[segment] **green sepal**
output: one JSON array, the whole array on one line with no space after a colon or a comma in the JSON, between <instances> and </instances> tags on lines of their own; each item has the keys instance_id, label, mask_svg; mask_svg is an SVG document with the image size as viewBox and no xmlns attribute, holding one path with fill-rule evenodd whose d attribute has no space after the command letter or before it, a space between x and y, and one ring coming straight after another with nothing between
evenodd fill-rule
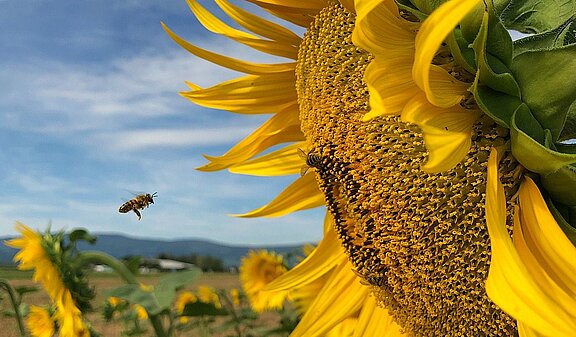
<instances>
[{"instance_id":1,"label":"green sepal","mask_svg":"<svg viewBox=\"0 0 576 337\"><path fill-rule=\"evenodd\" d=\"M422 12L417 8L408 0L396 0L397 5L400 10L403 10L411 13L422 22L423 21L428 17L428 14Z\"/></svg>"},{"instance_id":2,"label":"green sepal","mask_svg":"<svg viewBox=\"0 0 576 337\"><path fill-rule=\"evenodd\" d=\"M187 303L185 306L181 316L188 316L192 317L203 316L224 316L230 314L227 310L220 308L216 307L213 303L207 303L196 301L198 302Z\"/></svg>"},{"instance_id":3,"label":"green sepal","mask_svg":"<svg viewBox=\"0 0 576 337\"><path fill-rule=\"evenodd\" d=\"M509 69L512 58L512 43L508 34L494 13L489 2L488 11L484 13L481 27L472 45L476 57L478 70L471 90L480 108L488 115L501 125L509 128L512 114L520 106L520 90Z\"/></svg>"},{"instance_id":4,"label":"green sepal","mask_svg":"<svg viewBox=\"0 0 576 337\"><path fill-rule=\"evenodd\" d=\"M467 71L472 74L476 73L476 65L475 54L473 49L469 48L470 43L463 37L460 28L456 28L448 37L446 41L457 64L461 66Z\"/></svg>"},{"instance_id":5,"label":"green sepal","mask_svg":"<svg viewBox=\"0 0 576 337\"><path fill-rule=\"evenodd\" d=\"M483 21L483 16L485 9L483 2L479 2L477 6L466 15L460 22L459 27L462 33L462 37L466 40L471 42L475 39L478 34Z\"/></svg>"},{"instance_id":6,"label":"green sepal","mask_svg":"<svg viewBox=\"0 0 576 337\"><path fill-rule=\"evenodd\" d=\"M545 200L548 207L551 213L560 227L566 235L571 242L576 246L576 210L574 207L570 208L562 205L558 205L553 202L548 196Z\"/></svg>"},{"instance_id":7,"label":"green sepal","mask_svg":"<svg viewBox=\"0 0 576 337\"><path fill-rule=\"evenodd\" d=\"M512 112L516 110L522 103L519 98L496 91L489 87L475 82L472 88L476 102L481 109L495 121L500 125L507 128L510 128L511 120L513 116Z\"/></svg>"},{"instance_id":8,"label":"green sepal","mask_svg":"<svg viewBox=\"0 0 576 337\"><path fill-rule=\"evenodd\" d=\"M512 152L515 158L527 169L540 175L543 186L553 199L569 206L576 206L576 172L573 165L576 163L576 154L562 153L555 150L557 148L552 141L552 136L549 130L543 129L538 122L532 115L528 107L524 103L515 111L511 126L511 134Z\"/></svg>"},{"instance_id":9,"label":"green sepal","mask_svg":"<svg viewBox=\"0 0 576 337\"><path fill-rule=\"evenodd\" d=\"M69 233L69 239L71 243L75 243L75 242L80 240L88 242L90 244L95 244L97 240L97 237L89 233L86 229L82 228L78 228Z\"/></svg>"},{"instance_id":10,"label":"green sepal","mask_svg":"<svg viewBox=\"0 0 576 337\"><path fill-rule=\"evenodd\" d=\"M576 99L576 81L575 77L576 71L576 44L556 48L527 51L515 56L511 68L515 78L521 89L523 102L529 106L532 113L544 128L551 130L553 140L557 141L565 123L569 109Z\"/></svg>"},{"instance_id":11,"label":"green sepal","mask_svg":"<svg viewBox=\"0 0 576 337\"><path fill-rule=\"evenodd\" d=\"M546 31L553 30L572 17L576 11L576 0L511 0L502 12L500 16L507 28L519 31L525 33L540 33Z\"/></svg>"},{"instance_id":12,"label":"green sepal","mask_svg":"<svg viewBox=\"0 0 576 337\"><path fill-rule=\"evenodd\" d=\"M157 315L164 311L169 309L176 295L177 290L186 285L194 282L201 273L200 268L196 268L183 272L177 272L161 278L158 285L151 291L144 290L139 285L131 284L121 286L106 293L108 297L112 296L124 299L133 304L138 304L144 307L151 316Z\"/></svg>"},{"instance_id":13,"label":"green sepal","mask_svg":"<svg viewBox=\"0 0 576 337\"><path fill-rule=\"evenodd\" d=\"M565 205L576 206L576 166L572 165L567 165L550 174L541 175L541 181L543 186L551 196L555 196L557 200L561 200Z\"/></svg>"},{"instance_id":14,"label":"green sepal","mask_svg":"<svg viewBox=\"0 0 576 337\"><path fill-rule=\"evenodd\" d=\"M435 9L448 0L410 0L411 3L420 11L426 14L428 14L432 13L434 9Z\"/></svg>"}]
</instances>

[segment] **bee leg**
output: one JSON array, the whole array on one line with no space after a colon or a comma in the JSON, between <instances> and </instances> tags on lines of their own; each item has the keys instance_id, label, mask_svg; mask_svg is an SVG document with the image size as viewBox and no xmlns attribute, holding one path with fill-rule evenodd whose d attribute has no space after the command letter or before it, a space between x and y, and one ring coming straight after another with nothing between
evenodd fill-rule
<instances>
[{"instance_id":1,"label":"bee leg","mask_svg":"<svg viewBox=\"0 0 576 337\"><path fill-rule=\"evenodd\" d=\"M141 220L141 214L138 209L133 209L133 210L136 214L138 216L138 220Z\"/></svg>"}]
</instances>

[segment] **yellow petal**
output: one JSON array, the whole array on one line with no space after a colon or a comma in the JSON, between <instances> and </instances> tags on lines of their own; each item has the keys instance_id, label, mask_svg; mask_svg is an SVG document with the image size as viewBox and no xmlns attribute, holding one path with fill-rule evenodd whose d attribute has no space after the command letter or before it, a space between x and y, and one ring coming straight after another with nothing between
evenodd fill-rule
<instances>
[{"instance_id":1,"label":"yellow petal","mask_svg":"<svg viewBox=\"0 0 576 337\"><path fill-rule=\"evenodd\" d=\"M434 173L449 170L457 164L465 157L469 150L471 145L472 127L481 114L479 110L467 110L458 105L448 109L432 106L421 93L408 102L401 116L403 121L414 123L420 127L423 133L424 142L429 153L428 160L422 167L424 171Z\"/></svg>"},{"instance_id":2,"label":"yellow petal","mask_svg":"<svg viewBox=\"0 0 576 337\"><path fill-rule=\"evenodd\" d=\"M413 77L418 86L425 92L428 100L433 104L440 107L449 107L458 104L464 96L469 85L459 81L454 78L441 68L432 65L432 60L440 46L447 37L464 17L482 1L479 0L451 0L446 2L436 9L422 24L416 38L416 51L413 72ZM431 71L437 73L435 83L431 83L430 76Z\"/></svg>"},{"instance_id":3,"label":"yellow petal","mask_svg":"<svg viewBox=\"0 0 576 337\"><path fill-rule=\"evenodd\" d=\"M305 164L299 155L299 149L306 148L306 142L297 142L299 143L292 144L267 154L241 163L230 167L228 171L238 174L244 174L258 176L272 176L287 175L299 173L301 169Z\"/></svg>"},{"instance_id":4,"label":"yellow petal","mask_svg":"<svg viewBox=\"0 0 576 337\"><path fill-rule=\"evenodd\" d=\"M186 50L200 58L207 60L211 62L230 69L248 74L262 75L263 74L287 72L295 72L295 62L288 63L270 64L259 64L240 60L217 54L198 47L188 42L181 38L173 32L163 23L161 23L163 28L173 40Z\"/></svg>"},{"instance_id":5,"label":"yellow petal","mask_svg":"<svg viewBox=\"0 0 576 337\"><path fill-rule=\"evenodd\" d=\"M521 221L519 229L526 240L530 250L534 252L540 265L546 268L546 273L573 298L576 299L576 248L571 242L559 226L549 210L536 184L528 177L520 188L519 192L521 211Z\"/></svg>"},{"instance_id":6,"label":"yellow petal","mask_svg":"<svg viewBox=\"0 0 576 337\"><path fill-rule=\"evenodd\" d=\"M388 310L378 305L375 300L374 296L369 296L366 300L361 310L353 337L405 337L406 335L401 332L401 328L394 320Z\"/></svg>"},{"instance_id":7,"label":"yellow petal","mask_svg":"<svg viewBox=\"0 0 576 337\"><path fill-rule=\"evenodd\" d=\"M266 4L280 6L288 8L292 8L290 11L296 12L308 9L316 10L320 10L326 7L326 0L259 0L255 1L249 0L250 2L262 4L262 5Z\"/></svg>"},{"instance_id":8,"label":"yellow petal","mask_svg":"<svg viewBox=\"0 0 576 337\"><path fill-rule=\"evenodd\" d=\"M285 27L264 19L230 3L229 1L225 0L214 0L226 14L243 27L259 35L275 41L279 41L287 43L294 46L299 46L302 40L300 37Z\"/></svg>"},{"instance_id":9,"label":"yellow petal","mask_svg":"<svg viewBox=\"0 0 576 337\"><path fill-rule=\"evenodd\" d=\"M370 293L369 288L361 284L360 280L352 270L352 265L349 262L341 264L333 271L325 285L290 336L295 337L303 336L310 337L321 336L325 334L339 323L356 314L362 307Z\"/></svg>"},{"instance_id":10,"label":"yellow petal","mask_svg":"<svg viewBox=\"0 0 576 337\"><path fill-rule=\"evenodd\" d=\"M325 219L325 227L324 236L313 252L289 271L285 274L280 276L268 285L264 290L271 291L285 290L298 287L309 283L325 275L339 264L347 262L347 258L334 230L334 220L328 212Z\"/></svg>"},{"instance_id":11,"label":"yellow petal","mask_svg":"<svg viewBox=\"0 0 576 337\"><path fill-rule=\"evenodd\" d=\"M279 217L293 212L322 206L325 202L323 193L320 190L316 181L315 175L310 174L306 174L295 181L282 192L273 200L269 204L245 214L235 215L241 217Z\"/></svg>"},{"instance_id":12,"label":"yellow petal","mask_svg":"<svg viewBox=\"0 0 576 337\"><path fill-rule=\"evenodd\" d=\"M362 0L355 0L355 6L357 15L352 37L353 43L357 46L368 51L377 58L381 56L385 58L399 58L412 60L414 54L416 30L419 24L406 21L400 17L397 6L393 0L368 1Z\"/></svg>"},{"instance_id":13,"label":"yellow petal","mask_svg":"<svg viewBox=\"0 0 576 337\"><path fill-rule=\"evenodd\" d=\"M283 72L265 75L251 75L223 82L213 87L185 92L180 93L182 96L201 106L239 113L253 114L268 113L274 112L294 104L297 100L297 96L295 88L295 72Z\"/></svg>"},{"instance_id":14,"label":"yellow petal","mask_svg":"<svg viewBox=\"0 0 576 337\"><path fill-rule=\"evenodd\" d=\"M212 171L221 170L239 164L271 147L282 143L294 141L300 141L304 139L300 129L300 123L297 109L294 105L293 107L280 112L276 114L257 129L251 134L238 143L222 156L218 157L204 156L212 162L199 168L200 171Z\"/></svg>"},{"instance_id":15,"label":"yellow petal","mask_svg":"<svg viewBox=\"0 0 576 337\"><path fill-rule=\"evenodd\" d=\"M555 299L550 297L547 290L538 285L520 257L511 240L506 227L506 201L503 188L498 177L498 167L497 152L494 148L491 153L488 165L488 175L486 191L486 220L490 237L492 252L489 274L486 283L486 291L491 300L503 310L524 324L546 336L566 337L573 336L576 331L576 321L572 315L560 309Z\"/></svg>"},{"instance_id":16,"label":"yellow petal","mask_svg":"<svg viewBox=\"0 0 576 337\"><path fill-rule=\"evenodd\" d=\"M202 25L210 31L214 33L223 35L229 38L258 50L269 54L288 58L296 60L298 55L298 47L290 44L277 41L264 40L254 35L232 28L220 20L204 8L195 0L186 0L190 8Z\"/></svg>"},{"instance_id":17,"label":"yellow petal","mask_svg":"<svg viewBox=\"0 0 576 337\"><path fill-rule=\"evenodd\" d=\"M399 58L390 60L376 58L366 69L364 79L370 92L369 101L370 110L362 119L366 121L378 116L387 115L399 115L406 104L419 91L411 76L412 63L408 60Z\"/></svg>"}]
</instances>

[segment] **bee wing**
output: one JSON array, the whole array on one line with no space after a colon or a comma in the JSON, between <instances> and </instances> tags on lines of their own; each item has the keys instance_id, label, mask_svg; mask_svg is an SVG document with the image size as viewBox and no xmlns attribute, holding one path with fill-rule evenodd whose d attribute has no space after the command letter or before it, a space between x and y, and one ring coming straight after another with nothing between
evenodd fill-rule
<instances>
[{"instance_id":1,"label":"bee wing","mask_svg":"<svg viewBox=\"0 0 576 337\"><path fill-rule=\"evenodd\" d=\"M301 159L305 161L306 161L306 160L308 156L306 152L300 148L298 148L298 154Z\"/></svg>"},{"instance_id":2,"label":"bee wing","mask_svg":"<svg viewBox=\"0 0 576 337\"><path fill-rule=\"evenodd\" d=\"M307 165L303 165L300 170L300 175L303 176L306 174L309 168L309 166Z\"/></svg>"}]
</instances>

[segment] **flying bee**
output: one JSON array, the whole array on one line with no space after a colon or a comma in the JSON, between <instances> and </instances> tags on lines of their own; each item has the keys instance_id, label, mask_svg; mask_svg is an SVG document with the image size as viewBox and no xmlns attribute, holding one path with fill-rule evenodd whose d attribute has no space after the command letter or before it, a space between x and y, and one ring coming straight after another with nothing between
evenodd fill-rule
<instances>
[{"instance_id":1,"label":"flying bee","mask_svg":"<svg viewBox=\"0 0 576 337\"><path fill-rule=\"evenodd\" d=\"M126 202L119 207L119 213L126 213L130 211L134 211L138 217L138 220L141 220L141 214L139 210L143 210L145 208L149 207L150 204L154 204L153 198L157 197L157 191L152 194L141 194Z\"/></svg>"},{"instance_id":2,"label":"flying bee","mask_svg":"<svg viewBox=\"0 0 576 337\"><path fill-rule=\"evenodd\" d=\"M316 168L318 169L321 167L322 163L322 158L320 154L309 152L311 153L305 153L302 149L298 149L298 153L301 159L305 161L305 165L303 166L302 167L300 172L301 176L304 176L307 172L310 167Z\"/></svg>"}]
</instances>

